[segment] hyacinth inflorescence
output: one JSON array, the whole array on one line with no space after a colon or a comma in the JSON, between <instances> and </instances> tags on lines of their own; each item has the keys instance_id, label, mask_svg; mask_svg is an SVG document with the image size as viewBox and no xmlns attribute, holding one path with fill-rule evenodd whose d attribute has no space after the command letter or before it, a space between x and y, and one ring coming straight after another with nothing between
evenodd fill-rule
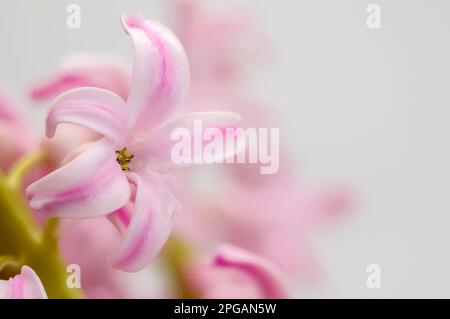
<instances>
[{"instance_id":1,"label":"hyacinth inflorescence","mask_svg":"<svg viewBox=\"0 0 450 319\"><path fill-rule=\"evenodd\" d=\"M3 110L0 98L0 125L0 142L14 140L15 144L6 143L7 162L0 161L2 170L11 174L0 177L0 220L0 298L81 298L142 298L155 297L154 293L144 289L152 285L154 278L149 276L147 266L158 256L176 287L173 296L184 298L194 297L217 298L289 298L285 275L310 274L308 270L317 268L306 241L309 232L325 221L334 218L346 205L346 195L336 190L308 193L293 183L291 174L280 174L270 179L255 178L251 165L222 165L220 169L226 172L226 193L216 184L217 197L197 194L183 173L188 165L175 163L170 156L175 143L170 134L176 128L186 128L195 137L194 121L201 121L205 128L217 128L221 133L241 128L241 115L246 124L261 127L251 121L263 113L262 108L239 95L242 76L242 46L235 46L237 38L249 45L255 38L254 28L249 28L247 16L212 14L202 9L197 1L174 0L169 2L178 13L180 41L168 28L158 22L145 19L141 14L123 16L121 21L134 46L134 62L132 68L106 56L76 53L65 59L58 70L31 90L32 99L40 101L51 101L46 120L46 138L41 143L25 140L25 128ZM81 289L67 289L67 264L80 266ZM40 171L22 185L25 169L37 160L41 158ZM235 155L236 150L214 154L220 160ZM192 158L203 155L193 147ZM5 262L13 271L2 273ZM191 73L184 47L193 65ZM4 248L4 243L11 243L12 250ZM218 104L223 111L212 110ZM36 213L40 224L32 220ZM30 223L21 220L26 214Z\"/></svg>"}]
</instances>

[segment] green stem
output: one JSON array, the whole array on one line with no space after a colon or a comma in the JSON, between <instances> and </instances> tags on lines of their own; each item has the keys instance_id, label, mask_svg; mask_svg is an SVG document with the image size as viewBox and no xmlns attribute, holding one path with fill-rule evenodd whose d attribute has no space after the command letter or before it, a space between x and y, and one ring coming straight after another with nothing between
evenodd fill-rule
<instances>
[{"instance_id":1,"label":"green stem","mask_svg":"<svg viewBox=\"0 0 450 319\"><path fill-rule=\"evenodd\" d=\"M27 205L24 202L20 185L23 178L28 171L45 158L42 154L38 153L30 156L21 160L13 167L11 175L7 178L4 174L0 173L0 254L12 256L17 261L32 268L38 275L43 283L49 298L82 298L83 296L80 289L71 289L67 286L66 281L68 274L66 271L66 266L59 254L57 240L55 232L57 227L57 220L49 220L43 232L33 219Z\"/></svg>"},{"instance_id":2,"label":"green stem","mask_svg":"<svg viewBox=\"0 0 450 319\"><path fill-rule=\"evenodd\" d=\"M25 175L34 167L38 164L42 163L45 158L45 152L39 151L26 156L25 156L17 161L13 166L10 171L8 178L8 180L11 186L12 187L17 189L20 188Z\"/></svg>"},{"instance_id":3,"label":"green stem","mask_svg":"<svg viewBox=\"0 0 450 319\"><path fill-rule=\"evenodd\" d=\"M38 227L30 215L26 206L20 193L14 188L12 188L6 177L0 173L0 252L17 256L20 256L25 249L36 249L39 244L39 231Z\"/></svg>"}]
</instances>

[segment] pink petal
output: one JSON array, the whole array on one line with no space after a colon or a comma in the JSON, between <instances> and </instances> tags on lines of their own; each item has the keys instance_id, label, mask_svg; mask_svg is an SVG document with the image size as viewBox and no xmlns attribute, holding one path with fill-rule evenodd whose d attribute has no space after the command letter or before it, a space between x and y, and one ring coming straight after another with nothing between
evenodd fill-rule
<instances>
[{"instance_id":1,"label":"pink petal","mask_svg":"<svg viewBox=\"0 0 450 319\"><path fill-rule=\"evenodd\" d=\"M75 124L89 128L105 136L115 143L119 147L123 145L127 136L128 116L126 106L122 99L117 95L109 91L97 88L78 88L60 95L52 104L47 115L46 126L46 135L50 138L55 135L56 128L59 123L70 123Z\"/></svg>"},{"instance_id":2,"label":"pink petal","mask_svg":"<svg viewBox=\"0 0 450 319\"><path fill-rule=\"evenodd\" d=\"M285 281L279 269L274 264L263 258L236 247L228 245L224 245L217 250L214 261L214 264L219 267L230 267L240 270L254 278L259 284L262 292L265 298L272 298L277 299L288 298L288 293Z\"/></svg>"},{"instance_id":3,"label":"pink petal","mask_svg":"<svg viewBox=\"0 0 450 319\"><path fill-rule=\"evenodd\" d=\"M42 139L40 147L45 153L47 158L49 167L53 168L57 168L65 164L69 158L73 158L75 153L79 152L91 143L101 138L101 135L88 128L73 124L64 123L58 126L58 133L50 139L45 137Z\"/></svg>"},{"instance_id":4,"label":"pink petal","mask_svg":"<svg viewBox=\"0 0 450 319\"><path fill-rule=\"evenodd\" d=\"M31 132L22 120L19 113L17 115L17 106L0 91L0 155L0 169L6 172L11 168L15 161L25 154L32 151L37 146L37 142Z\"/></svg>"},{"instance_id":5,"label":"pink petal","mask_svg":"<svg viewBox=\"0 0 450 319\"><path fill-rule=\"evenodd\" d=\"M242 84L243 76L250 66L254 66L265 61L271 52L271 41L258 21L253 12L240 8L234 8L230 10L212 10L206 1L176 0L169 0L169 11L174 14L175 30L187 52L191 66L192 74L195 84L201 83L208 84L210 80L213 85L231 88L235 88Z\"/></svg>"},{"instance_id":6,"label":"pink petal","mask_svg":"<svg viewBox=\"0 0 450 319\"><path fill-rule=\"evenodd\" d=\"M92 144L83 152L67 164L34 183L27 188L26 193L32 208L44 213L48 216L55 216L73 218L86 218L108 214L125 205L130 198L131 190L127 179L116 159L115 149L107 139L103 138Z\"/></svg>"},{"instance_id":7,"label":"pink petal","mask_svg":"<svg viewBox=\"0 0 450 319\"><path fill-rule=\"evenodd\" d=\"M124 99L126 99L128 95L130 79L130 72L127 63L116 57L105 55L99 55L88 53L76 53L63 58L57 71L46 79L32 88L30 94L33 99L38 101L51 99L64 92L79 87L96 87L106 89L116 93Z\"/></svg>"},{"instance_id":8,"label":"pink petal","mask_svg":"<svg viewBox=\"0 0 450 319\"><path fill-rule=\"evenodd\" d=\"M158 254L166 242L171 232L176 215L180 209L180 205L165 186L161 176L147 174L142 176L132 173L129 178L136 184L137 190L135 204L134 213L126 231L121 245L116 253L111 256L110 261L114 267L127 271L134 272L142 269Z\"/></svg>"},{"instance_id":9,"label":"pink petal","mask_svg":"<svg viewBox=\"0 0 450 319\"><path fill-rule=\"evenodd\" d=\"M137 14L130 17L122 16L122 22L125 30L132 38L134 45L134 64L131 87L127 103L130 108L131 115L130 119L132 127L139 135L177 116L180 108L183 104L187 94L189 85L189 68L185 52L178 40L167 28L157 22L144 20L141 15Z\"/></svg>"},{"instance_id":10,"label":"pink petal","mask_svg":"<svg viewBox=\"0 0 450 319\"><path fill-rule=\"evenodd\" d=\"M149 298L153 297L154 285L142 285L142 282L149 282L153 279L152 274L145 271L137 274L133 273L127 273L112 267L108 264L107 260L109 255L120 243L122 238L115 228L105 216L101 216L93 219L73 220L63 219L61 222L59 230L59 238L60 250L67 264L76 264L80 266L81 272L81 286L87 299L96 299L111 298L115 299L132 298ZM89 247L86 249L80 249L80 241L84 247Z\"/></svg>"},{"instance_id":11,"label":"pink petal","mask_svg":"<svg viewBox=\"0 0 450 319\"><path fill-rule=\"evenodd\" d=\"M23 266L20 274L8 280L9 281L0 280L0 299L47 299L47 295L43 286L38 276L32 269L27 266Z\"/></svg>"},{"instance_id":12,"label":"pink petal","mask_svg":"<svg viewBox=\"0 0 450 319\"><path fill-rule=\"evenodd\" d=\"M186 114L181 118L155 131L145 139L140 140L133 144L129 145L130 152L136 156L136 159L141 159L163 167L186 166L193 164L197 164L223 162L227 159L234 156L245 148L245 139L243 135L238 135L236 130L239 126L241 119L238 114L229 112L196 112ZM172 156L173 147L181 140L178 138L173 139L172 133L180 128L191 136L191 153L187 164L184 162L180 163L174 162ZM222 147L219 152L214 152L211 157L203 158L202 155L205 150L207 145L219 138L223 140ZM208 129L214 129L220 136L213 136L209 138L203 135ZM195 124L201 122L202 130L197 130ZM199 140L199 145L194 142ZM234 144L229 143L234 140Z\"/></svg>"},{"instance_id":13,"label":"pink petal","mask_svg":"<svg viewBox=\"0 0 450 319\"><path fill-rule=\"evenodd\" d=\"M0 92L0 121L8 123L21 123L19 118L16 113L16 110L13 110L17 107L2 93L4 92Z\"/></svg>"}]
</instances>

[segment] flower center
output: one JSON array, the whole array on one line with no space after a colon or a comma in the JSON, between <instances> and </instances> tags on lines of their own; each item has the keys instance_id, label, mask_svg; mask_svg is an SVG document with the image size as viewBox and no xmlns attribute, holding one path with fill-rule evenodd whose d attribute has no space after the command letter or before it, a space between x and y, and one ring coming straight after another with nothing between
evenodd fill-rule
<instances>
[{"instance_id":1,"label":"flower center","mask_svg":"<svg viewBox=\"0 0 450 319\"><path fill-rule=\"evenodd\" d=\"M116 151L117 156L116 159L117 161L120 165L123 171L128 171L129 169L129 164L134 157L134 155L128 153L126 147Z\"/></svg>"}]
</instances>

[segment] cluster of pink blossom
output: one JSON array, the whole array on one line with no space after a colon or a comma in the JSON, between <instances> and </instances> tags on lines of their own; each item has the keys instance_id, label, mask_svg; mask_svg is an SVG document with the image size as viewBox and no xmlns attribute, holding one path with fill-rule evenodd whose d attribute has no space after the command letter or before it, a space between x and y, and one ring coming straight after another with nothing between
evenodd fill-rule
<instances>
[{"instance_id":1,"label":"cluster of pink blossom","mask_svg":"<svg viewBox=\"0 0 450 319\"><path fill-rule=\"evenodd\" d=\"M15 112L14 106L2 95L0 99L0 166L3 172L0 182L0 209L9 211L0 221L0 298L152 298L175 297L218 298L288 298L293 295L288 280L295 282L316 278L320 267L308 243L313 233L324 223L336 220L349 211L350 193L342 187L313 188L295 178L287 148L281 148L281 169L276 175L259 175L258 164L235 164L180 166L171 161L172 140L170 133L175 127L191 127L196 119L226 133L225 128L268 127L277 124L270 109L246 90L248 66L269 51L267 38L245 11L213 12L199 1L166 0L174 19L173 32L158 22L147 20L140 14L122 17L121 21L134 46L134 61L132 66L118 58L85 53L66 56L56 71L31 89L30 96L34 101L49 104L45 125L45 138L36 138ZM80 284L68 288L66 265L78 265ZM215 178L204 188L198 186L198 180L205 172ZM217 153L219 159L237 154ZM17 226L18 231L7 231Z\"/></svg>"}]
</instances>

